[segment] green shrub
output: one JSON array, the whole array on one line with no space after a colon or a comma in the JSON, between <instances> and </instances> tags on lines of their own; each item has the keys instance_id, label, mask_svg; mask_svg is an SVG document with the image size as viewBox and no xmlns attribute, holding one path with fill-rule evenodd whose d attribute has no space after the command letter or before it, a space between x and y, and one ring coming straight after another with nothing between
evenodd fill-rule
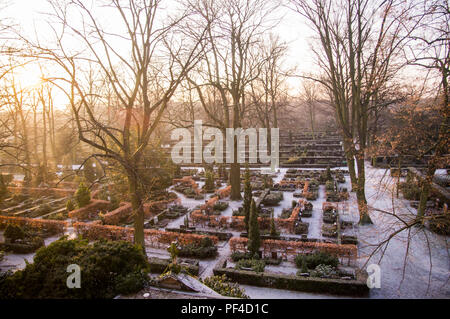
<instances>
[{"instance_id":1,"label":"green shrub","mask_svg":"<svg viewBox=\"0 0 450 319\"><path fill-rule=\"evenodd\" d=\"M283 209L281 214L280 217L282 219L289 219L292 214L293 209Z\"/></svg>"},{"instance_id":2,"label":"green shrub","mask_svg":"<svg viewBox=\"0 0 450 319\"><path fill-rule=\"evenodd\" d=\"M295 225L294 229L294 233L297 235L308 234L309 228L309 224L307 223L303 223L299 222L299 223Z\"/></svg>"},{"instance_id":3,"label":"green shrub","mask_svg":"<svg viewBox=\"0 0 450 319\"><path fill-rule=\"evenodd\" d=\"M265 265L270 265L277 266L281 264L282 263L282 259L280 258L276 259L268 258L264 258L263 260L265 263Z\"/></svg>"},{"instance_id":4,"label":"green shrub","mask_svg":"<svg viewBox=\"0 0 450 319\"><path fill-rule=\"evenodd\" d=\"M143 289L145 284L148 280L147 273L138 271L136 271L131 273L123 275L119 275L116 279L116 292L120 294L125 295L131 294L139 291Z\"/></svg>"},{"instance_id":5,"label":"green shrub","mask_svg":"<svg viewBox=\"0 0 450 319\"><path fill-rule=\"evenodd\" d=\"M205 174L206 179L205 181L204 190L207 192L214 192L215 188L214 174L212 171L208 170L207 170Z\"/></svg>"},{"instance_id":6,"label":"green shrub","mask_svg":"<svg viewBox=\"0 0 450 319\"><path fill-rule=\"evenodd\" d=\"M222 211L226 210L229 206L230 205L226 202L225 202L220 201L216 202L213 208L214 210L218 211Z\"/></svg>"},{"instance_id":7,"label":"green shrub","mask_svg":"<svg viewBox=\"0 0 450 319\"><path fill-rule=\"evenodd\" d=\"M17 240L26 238L25 237L25 233L23 229L19 226L8 224L6 228L4 233L4 237L11 240L11 242L15 242Z\"/></svg>"},{"instance_id":8,"label":"green shrub","mask_svg":"<svg viewBox=\"0 0 450 319\"><path fill-rule=\"evenodd\" d=\"M311 179L309 183L310 190L311 189L318 189L320 185L319 181L316 179Z\"/></svg>"},{"instance_id":9,"label":"green shrub","mask_svg":"<svg viewBox=\"0 0 450 319\"><path fill-rule=\"evenodd\" d=\"M75 194L75 201L77 202L78 208L81 208L89 204L91 199L91 196L89 188L82 182L83 183L80 183L78 188Z\"/></svg>"},{"instance_id":10,"label":"green shrub","mask_svg":"<svg viewBox=\"0 0 450 319\"><path fill-rule=\"evenodd\" d=\"M233 262L237 262L243 259L252 259L252 254L248 252L245 253L241 252L234 252L231 254L231 258Z\"/></svg>"},{"instance_id":11,"label":"green shrub","mask_svg":"<svg viewBox=\"0 0 450 319\"><path fill-rule=\"evenodd\" d=\"M334 183L334 181L327 181L326 184L326 191L329 191L330 192L335 190Z\"/></svg>"},{"instance_id":12,"label":"green shrub","mask_svg":"<svg viewBox=\"0 0 450 319\"><path fill-rule=\"evenodd\" d=\"M228 278L224 275L220 276L214 276L206 278L201 281L207 286L218 293L224 296L236 298L249 299L244 290L238 286L239 285L228 280Z\"/></svg>"},{"instance_id":13,"label":"green shrub","mask_svg":"<svg viewBox=\"0 0 450 319\"><path fill-rule=\"evenodd\" d=\"M300 158L301 157L291 157L291 159L290 157L286 163L287 164L297 164L299 162Z\"/></svg>"},{"instance_id":14,"label":"green shrub","mask_svg":"<svg viewBox=\"0 0 450 319\"><path fill-rule=\"evenodd\" d=\"M308 255L298 255L295 257L295 261L297 268L303 268L305 262L308 269L314 269L319 265L328 265L333 267L337 267L339 263L339 259L335 256L332 255L326 252L315 252L315 253Z\"/></svg>"},{"instance_id":15,"label":"green shrub","mask_svg":"<svg viewBox=\"0 0 450 319\"><path fill-rule=\"evenodd\" d=\"M17 254L26 254L34 252L45 244L43 238L39 236L26 236L25 238L20 240L20 241L11 242L5 241L5 243L0 243L0 249L4 249L6 251L10 251Z\"/></svg>"},{"instance_id":16,"label":"green shrub","mask_svg":"<svg viewBox=\"0 0 450 319\"><path fill-rule=\"evenodd\" d=\"M302 258L301 265L299 268L300 268L300 272L303 273L307 273L309 272L306 261L304 258Z\"/></svg>"},{"instance_id":17,"label":"green shrub","mask_svg":"<svg viewBox=\"0 0 450 319\"><path fill-rule=\"evenodd\" d=\"M178 256L183 257L188 257L201 259L210 258L217 256L217 248L209 237L204 237L199 245L195 244L190 244L179 247Z\"/></svg>"},{"instance_id":18,"label":"green shrub","mask_svg":"<svg viewBox=\"0 0 450 319\"><path fill-rule=\"evenodd\" d=\"M320 264L311 272L311 276L313 277L326 278L336 277L338 274L335 268L329 265L326 265Z\"/></svg>"},{"instance_id":19,"label":"green shrub","mask_svg":"<svg viewBox=\"0 0 450 319\"><path fill-rule=\"evenodd\" d=\"M263 260L253 259L242 259L238 261L235 266L235 269L241 270L244 268L249 268L258 273L264 272L265 267L265 263Z\"/></svg>"},{"instance_id":20,"label":"green shrub","mask_svg":"<svg viewBox=\"0 0 450 319\"><path fill-rule=\"evenodd\" d=\"M66 210L69 212L75 210L75 206L72 201L72 200L69 199L66 204Z\"/></svg>"},{"instance_id":21,"label":"green shrub","mask_svg":"<svg viewBox=\"0 0 450 319\"><path fill-rule=\"evenodd\" d=\"M278 237L280 234L277 229L276 227L275 220L273 214L272 215L270 225L270 235L273 237Z\"/></svg>"},{"instance_id":22,"label":"green shrub","mask_svg":"<svg viewBox=\"0 0 450 319\"><path fill-rule=\"evenodd\" d=\"M40 247L44 246L44 241L41 235L27 229L23 229L17 225L8 224L5 230L4 236L6 240L4 243L0 243L0 248L6 251L11 251L15 253L20 254L30 253L35 251Z\"/></svg>"},{"instance_id":23,"label":"green shrub","mask_svg":"<svg viewBox=\"0 0 450 319\"><path fill-rule=\"evenodd\" d=\"M24 270L20 270L5 279L0 290L0 299L15 299L19 298L32 299L72 298L79 299L94 299L112 298L121 293L137 292L145 283L149 269L148 261L140 248L124 241L99 241L90 246L87 241L79 239L69 240L63 238L45 247L39 249L34 258L34 262L27 265ZM66 281L68 276L67 267L72 264L80 265L81 271L81 289L67 289Z\"/></svg>"},{"instance_id":24,"label":"green shrub","mask_svg":"<svg viewBox=\"0 0 450 319\"><path fill-rule=\"evenodd\" d=\"M252 198L251 206L249 223L248 244L248 250L254 255L258 253L260 248L261 242L259 226L258 215L258 209L256 208L256 204L254 200Z\"/></svg>"},{"instance_id":25,"label":"green shrub","mask_svg":"<svg viewBox=\"0 0 450 319\"><path fill-rule=\"evenodd\" d=\"M283 199L283 192L272 192L266 196L262 202L262 204L266 205L267 206L277 206Z\"/></svg>"}]
</instances>

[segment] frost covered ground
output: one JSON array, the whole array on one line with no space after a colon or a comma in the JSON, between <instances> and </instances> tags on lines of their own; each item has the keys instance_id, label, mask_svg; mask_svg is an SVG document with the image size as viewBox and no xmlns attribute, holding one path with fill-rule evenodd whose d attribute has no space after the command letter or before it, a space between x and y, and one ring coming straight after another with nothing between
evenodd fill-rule
<instances>
[{"instance_id":1,"label":"frost covered ground","mask_svg":"<svg viewBox=\"0 0 450 319\"><path fill-rule=\"evenodd\" d=\"M373 289L370 294L370 298L450 298L450 261L448 237L438 235L422 228L412 228L408 237L408 231L401 232L389 242L382 258L382 251L378 252L370 259L369 263L379 264L381 268L381 289ZM376 209L393 213L405 220L413 218L416 211L410 207L409 202L401 198L395 198L395 189L396 179L391 178L386 170L372 168L368 166L367 171L366 195L371 211L371 217L374 225L362 227L358 227L359 249L359 263L361 267L365 264L368 258L378 244L385 240L396 230L400 229L403 223L394 216L377 211ZM356 200L353 193L349 205L351 213L357 217Z\"/></svg>"},{"instance_id":2,"label":"frost covered ground","mask_svg":"<svg viewBox=\"0 0 450 319\"><path fill-rule=\"evenodd\" d=\"M406 219L414 217L415 210L411 208L408 201L394 198L396 179L391 178L388 171L367 166L366 171L367 175L366 188L367 198L371 211L371 216L374 224L370 226L356 226L352 229L346 229L344 233L349 234L355 233L359 240L359 257L358 262L360 267L366 267L370 264L379 264L381 268L381 289L371 289L370 298L450 298L449 278L450 274L450 257L448 249L448 241L446 237L437 235L425 229L412 229L410 234L408 256L405 264L405 254L407 250L408 236L407 231L396 236L389 243L380 262L381 252L371 255L378 245L397 229L401 227L401 223L396 217L388 215L377 210L392 212ZM251 298L297 299L304 298L339 298L331 295L306 293L242 285L246 292ZM325 196L324 186L320 186L319 197L314 203L313 217L303 219L310 224L308 237L321 239L322 216L321 211ZM214 267L223 261L229 253L229 246L226 242L219 246L220 257L216 260L200 261L200 277L204 278L211 275ZM346 220L351 220L357 223L359 218L356 202L355 194L351 193L349 201L339 204L340 213L344 215ZM290 208L293 198L293 192L284 192L284 199L275 210L275 216L279 216L283 208ZM198 205L203 204L204 200L194 201L179 194L183 205L191 209ZM230 206L222 215L231 216L233 210L240 206L242 202L230 202ZM272 271L284 273L293 273L293 265L288 265ZM183 223L184 217L170 223L167 227L177 227ZM288 169L281 169L274 182L279 182ZM346 177L347 182L339 186L350 188L349 178ZM432 268L430 273L430 251ZM369 255L371 258L366 265ZM240 236L237 232L233 236ZM427 240L431 249L429 250Z\"/></svg>"},{"instance_id":3,"label":"frost covered ground","mask_svg":"<svg viewBox=\"0 0 450 319\"><path fill-rule=\"evenodd\" d=\"M360 267L366 267L370 264L379 264L381 269L381 288L370 290L369 298L450 298L450 256L448 246L448 237L437 235L423 228L413 228L402 232L390 240L387 246L372 255L375 249L394 232L400 229L403 225L399 218L407 220L414 218L415 211L401 195L398 200L395 196L395 189L396 179L389 176L389 172L383 169L376 169L366 166L366 194L370 209L370 213L374 224L369 226L356 226L352 229L345 230L346 234L356 233L359 240L359 256L358 263ZM340 297L323 294L314 294L242 285L246 292L251 298L287 299L336 298ZM325 200L324 186L320 187L318 200L314 201L313 217L303 219L310 224L308 238L322 238L321 231L322 223L321 214L322 204ZM230 253L230 248L227 242L220 242L219 247L219 257L213 260L200 260L200 277L204 278L212 275L215 267L221 264ZM24 268L26 260L30 262L35 254L17 255L7 254L0 264L0 270L14 270ZM340 213L345 216L345 220L351 220L357 223L359 217L356 202L355 194L351 193L349 201L339 204ZM192 209L204 203L208 196L201 200L188 199L183 195L178 193L182 204L187 208ZM293 192L285 192L283 201L275 210L275 215L279 216L283 208L291 207L293 196ZM287 274L295 271L294 266L286 263L284 267L276 267L268 266L267 269ZM148 255L167 259L169 255L165 250L147 249ZM231 216L233 210L238 208L242 202L230 202L230 206L222 215ZM184 223L184 216L169 223L167 227L177 228ZM287 170L282 168L273 182L280 182ZM45 240L46 245L57 239L52 237ZM348 176L347 182L339 186L350 188ZM239 236L239 232L232 232L234 236ZM0 241L3 235L0 231Z\"/></svg>"}]
</instances>

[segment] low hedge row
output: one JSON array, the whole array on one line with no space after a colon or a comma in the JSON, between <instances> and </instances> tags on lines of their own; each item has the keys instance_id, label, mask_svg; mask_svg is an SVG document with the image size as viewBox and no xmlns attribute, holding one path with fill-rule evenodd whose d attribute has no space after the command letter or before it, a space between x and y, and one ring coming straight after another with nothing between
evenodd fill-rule
<instances>
[{"instance_id":1,"label":"low hedge row","mask_svg":"<svg viewBox=\"0 0 450 319\"><path fill-rule=\"evenodd\" d=\"M28 227L32 229L38 230L44 233L45 237L57 234L63 234L68 224L64 221L59 221L38 219L18 217L6 216L0 216L0 229L6 228L9 224L18 226L23 227Z\"/></svg>"},{"instance_id":2,"label":"low hedge row","mask_svg":"<svg viewBox=\"0 0 450 319\"><path fill-rule=\"evenodd\" d=\"M364 296L368 294L369 289L364 280L346 280L302 277L270 273L258 273L251 271L238 270L229 268L215 268L213 271L214 275L218 276L225 275L232 281L241 284L263 287L268 287L272 288L317 293L327 293L340 295L357 296Z\"/></svg>"},{"instance_id":3,"label":"low hedge row","mask_svg":"<svg viewBox=\"0 0 450 319\"><path fill-rule=\"evenodd\" d=\"M227 241L232 237L233 237L232 233L223 232L207 231L188 230L176 228L166 228L165 230L169 232L174 232L190 234L202 235L209 236L213 236L217 237L220 241Z\"/></svg>"}]
</instances>

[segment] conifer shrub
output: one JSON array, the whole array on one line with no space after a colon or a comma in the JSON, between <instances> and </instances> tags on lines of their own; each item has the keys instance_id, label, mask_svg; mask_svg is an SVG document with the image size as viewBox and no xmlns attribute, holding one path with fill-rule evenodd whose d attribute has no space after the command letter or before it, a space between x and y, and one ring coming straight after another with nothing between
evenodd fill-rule
<instances>
[{"instance_id":1,"label":"conifer shrub","mask_svg":"<svg viewBox=\"0 0 450 319\"><path fill-rule=\"evenodd\" d=\"M320 265L327 265L336 268L339 264L339 260L337 257L326 252L317 251L312 254L308 255L304 255L300 254L295 257L295 261L297 268L304 269L305 264L308 269L314 269Z\"/></svg>"},{"instance_id":2,"label":"conifer shrub","mask_svg":"<svg viewBox=\"0 0 450 319\"><path fill-rule=\"evenodd\" d=\"M75 206L72 200L69 199L66 203L66 210L69 212L75 210Z\"/></svg>"},{"instance_id":3,"label":"conifer shrub","mask_svg":"<svg viewBox=\"0 0 450 319\"><path fill-rule=\"evenodd\" d=\"M84 207L90 203L91 197L90 191L88 187L82 182L81 182L75 194L75 200L78 206L78 208L80 208Z\"/></svg>"},{"instance_id":4,"label":"conifer shrub","mask_svg":"<svg viewBox=\"0 0 450 319\"><path fill-rule=\"evenodd\" d=\"M112 298L120 294L136 293L143 288L147 281L149 269L149 265L146 257L141 249L128 242L122 241L98 241L91 245L85 240L79 239L69 240L62 238L38 250L32 263L27 264L24 269L8 275L0 280L0 299L103 299ZM69 289L66 284L68 276L67 267L73 264L79 265L81 272L81 288Z\"/></svg>"}]
</instances>

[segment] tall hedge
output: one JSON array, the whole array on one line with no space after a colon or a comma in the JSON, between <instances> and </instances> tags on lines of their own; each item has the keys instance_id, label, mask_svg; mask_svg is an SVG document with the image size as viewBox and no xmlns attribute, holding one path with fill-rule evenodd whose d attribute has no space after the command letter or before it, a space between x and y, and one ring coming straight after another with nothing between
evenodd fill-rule
<instances>
[{"instance_id":1,"label":"tall hedge","mask_svg":"<svg viewBox=\"0 0 450 319\"><path fill-rule=\"evenodd\" d=\"M258 218L258 209L256 208L256 204L254 200L252 200L250 214L249 228L249 232L248 249L252 255L258 254L260 247L261 242L259 229Z\"/></svg>"},{"instance_id":2,"label":"tall hedge","mask_svg":"<svg viewBox=\"0 0 450 319\"><path fill-rule=\"evenodd\" d=\"M249 224L250 214L252 199L252 190L250 178L250 173L248 165L247 165L245 173L244 188L244 199L243 203L244 221L247 233L249 232Z\"/></svg>"}]
</instances>

